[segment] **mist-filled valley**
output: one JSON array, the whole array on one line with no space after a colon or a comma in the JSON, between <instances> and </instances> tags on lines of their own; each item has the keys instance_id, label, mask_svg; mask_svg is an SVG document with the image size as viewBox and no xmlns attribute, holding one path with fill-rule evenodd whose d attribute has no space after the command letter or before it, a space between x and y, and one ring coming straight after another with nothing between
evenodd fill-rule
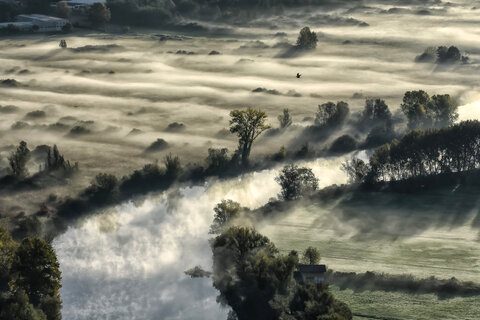
<instances>
[{"instance_id":1,"label":"mist-filled valley","mask_svg":"<svg viewBox=\"0 0 480 320\"><path fill-rule=\"evenodd\" d=\"M88 28L72 13L72 33L0 33L0 253L0 319L55 319L477 319L480 312L480 212L478 196L480 182L480 96L478 77L480 66L480 6L474 1L393 1L311 2L310 6L268 2L268 10L255 10L222 1L214 15L209 3L180 1L161 2L168 23L150 23L153 16L141 15L161 3L135 7L130 18L116 14L126 3L108 0L111 16L102 27ZM43 295L25 283L34 272L27 268L29 261L55 266L55 281ZM307 281L303 270L323 265L321 280ZM39 262L21 250L37 250L56 263ZM314 36L314 45L302 40Z\"/></svg>"}]
</instances>

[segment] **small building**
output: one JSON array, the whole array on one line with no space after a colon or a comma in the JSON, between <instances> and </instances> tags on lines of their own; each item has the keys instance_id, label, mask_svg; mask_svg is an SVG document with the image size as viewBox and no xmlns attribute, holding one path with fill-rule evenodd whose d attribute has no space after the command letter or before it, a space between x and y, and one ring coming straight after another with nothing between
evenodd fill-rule
<instances>
[{"instance_id":1,"label":"small building","mask_svg":"<svg viewBox=\"0 0 480 320\"><path fill-rule=\"evenodd\" d=\"M16 21L18 22L31 23L34 31L40 32L44 32L61 31L64 26L69 22L69 20L40 14L21 14L16 17ZM37 25L38 29L35 27Z\"/></svg>"},{"instance_id":2,"label":"small building","mask_svg":"<svg viewBox=\"0 0 480 320\"><path fill-rule=\"evenodd\" d=\"M106 4L106 0L66 0L67 5L73 9L74 10L76 10L87 9L93 5L93 4L98 2Z\"/></svg>"},{"instance_id":3,"label":"small building","mask_svg":"<svg viewBox=\"0 0 480 320\"><path fill-rule=\"evenodd\" d=\"M323 283L325 278L325 274L327 270L326 265L322 264L318 265L300 264L297 266L298 270L296 278L301 281L307 283L314 283L316 284Z\"/></svg>"}]
</instances>

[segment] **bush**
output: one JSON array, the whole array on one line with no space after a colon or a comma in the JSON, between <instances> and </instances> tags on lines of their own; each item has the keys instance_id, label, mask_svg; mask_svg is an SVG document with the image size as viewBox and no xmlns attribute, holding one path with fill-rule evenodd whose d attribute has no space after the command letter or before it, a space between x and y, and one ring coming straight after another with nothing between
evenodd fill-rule
<instances>
[{"instance_id":1,"label":"bush","mask_svg":"<svg viewBox=\"0 0 480 320\"><path fill-rule=\"evenodd\" d=\"M341 136L334 141L330 147L329 151L336 153L347 153L352 151L356 149L358 145L357 142L354 138L347 134Z\"/></svg>"}]
</instances>

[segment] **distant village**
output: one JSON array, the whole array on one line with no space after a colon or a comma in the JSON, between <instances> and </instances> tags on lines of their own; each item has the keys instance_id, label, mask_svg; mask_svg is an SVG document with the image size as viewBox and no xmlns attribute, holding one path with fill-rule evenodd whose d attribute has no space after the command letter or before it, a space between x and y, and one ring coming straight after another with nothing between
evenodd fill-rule
<instances>
[{"instance_id":1,"label":"distant village","mask_svg":"<svg viewBox=\"0 0 480 320\"><path fill-rule=\"evenodd\" d=\"M15 17L14 21L0 22L0 30L4 33L34 33L57 32L68 32L72 30L72 25L70 15L61 17L36 13L29 14L20 14ZM64 5L68 8L68 12L77 16L86 16L91 6L95 3L106 3L106 0L64 0ZM52 12L56 12L59 1L51 4ZM2 2L19 3L12 0L0 0L0 4Z\"/></svg>"}]
</instances>

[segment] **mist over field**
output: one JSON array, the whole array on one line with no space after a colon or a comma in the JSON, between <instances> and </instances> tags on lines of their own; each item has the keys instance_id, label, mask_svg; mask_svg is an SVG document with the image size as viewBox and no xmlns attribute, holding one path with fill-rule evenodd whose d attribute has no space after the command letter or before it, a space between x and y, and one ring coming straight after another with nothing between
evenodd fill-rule
<instances>
[{"instance_id":1,"label":"mist over field","mask_svg":"<svg viewBox=\"0 0 480 320\"><path fill-rule=\"evenodd\" d=\"M366 98L384 98L403 132L407 127L400 107L405 91L426 90L430 95L449 94L459 104L459 121L480 119L480 95L478 77L480 70L480 7L474 0L450 2L375 1L330 7L288 8L274 15L264 14L229 24L223 21L198 21L203 31L184 31L138 28L123 34L83 30L67 35L20 35L0 38L0 80L15 79L14 85L0 81L0 174L9 172L9 156L22 139L32 151L39 147L28 165L29 173L36 173L45 161L39 154L43 145L56 145L67 160L79 163L80 171L57 185L42 181L16 190L0 189L0 221L37 211L47 197L76 197L101 172L121 178L170 154L178 155L183 165L203 164L210 148L228 148L231 156L237 147L237 137L228 131L231 110L254 107L266 112L270 126L278 128L277 117L288 107L294 124L278 134L263 133L252 147L252 163L260 163L284 146L295 153L303 145L302 130L313 124L318 105L331 101L348 101L352 115L363 110ZM198 265L212 271L212 256L209 229L217 202L229 198L252 210L268 204L281 193L275 179L283 166L276 165L222 179L212 178L193 186L183 182L163 192L152 192L139 199L120 199L119 204L106 206L69 225L53 241L62 273L63 319L226 319L230 309L217 303L218 292L209 278L189 279L183 271ZM301 201L278 217L250 222L285 254L312 246L321 250L321 262L334 271L361 273L369 271L420 278L434 277L480 283L480 213L476 194L464 193L463 204L448 200L449 194L407 195L400 202L396 196L378 198L376 194L338 197L327 203ZM332 291L356 313L381 316L377 319L475 319L480 311L479 296L455 296L444 299L433 294L344 288L334 285ZM348 178L340 165L353 156L368 160L372 149L291 162L311 169L319 181L319 188L347 184ZM427 47L457 46L469 62L444 65L417 61ZM307 25L319 36L316 50L301 52L293 50L300 29ZM341 130L322 141L308 142L320 151L345 132ZM66 50L57 45L62 38L69 44ZM360 132L353 138L364 139Z\"/></svg>"}]
</instances>

